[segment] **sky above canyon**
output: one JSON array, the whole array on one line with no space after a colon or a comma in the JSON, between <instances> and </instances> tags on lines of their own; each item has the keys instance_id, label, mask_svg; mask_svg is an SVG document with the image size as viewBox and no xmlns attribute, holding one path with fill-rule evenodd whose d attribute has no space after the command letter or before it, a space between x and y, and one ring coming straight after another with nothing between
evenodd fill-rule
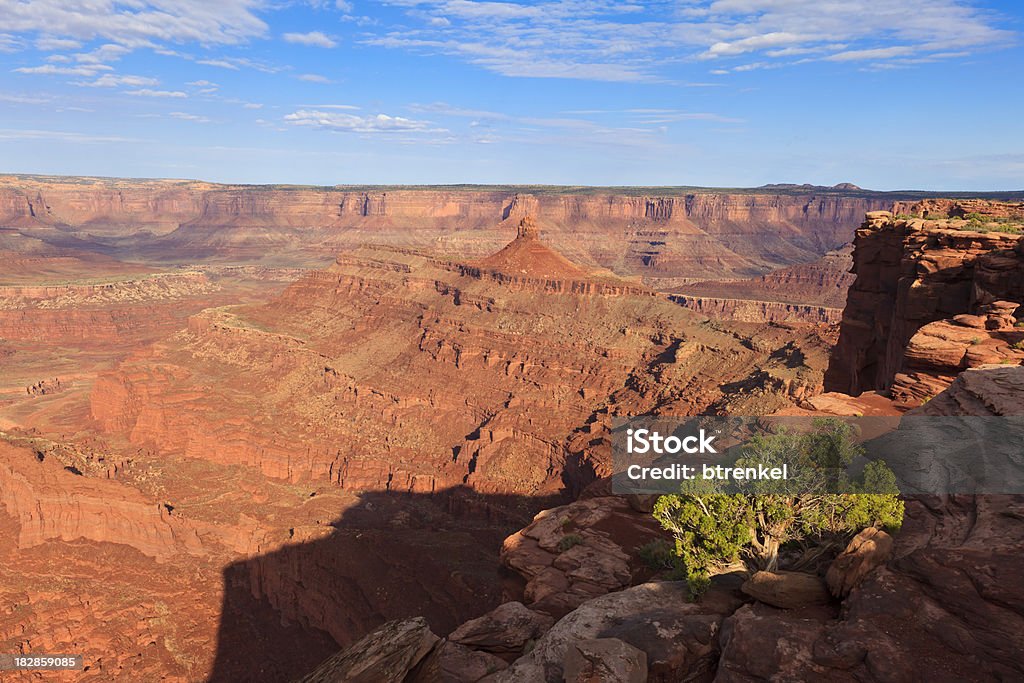
<instances>
[{"instance_id":1,"label":"sky above canyon","mask_svg":"<svg viewBox=\"0 0 1024 683\"><path fill-rule=\"evenodd\" d=\"M853 183L874 189L1017 190L1024 188L1024 52L1021 47L1024 9L1016 0L685 0L645 3L580 0L485 2L473 0L0 0L0 172L181 178L260 183L537 183L542 184L755 186L767 183Z\"/></svg>"}]
</instances>

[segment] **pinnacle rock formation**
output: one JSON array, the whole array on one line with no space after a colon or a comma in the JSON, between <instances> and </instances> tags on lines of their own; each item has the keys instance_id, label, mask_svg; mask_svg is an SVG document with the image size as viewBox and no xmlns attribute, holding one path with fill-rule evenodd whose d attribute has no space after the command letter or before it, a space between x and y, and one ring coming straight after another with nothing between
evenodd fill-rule
<instances>
[{"instance_id":1,"label":"pinnacle rock formation","mask_svg":"<svg viewBox=\"0 0 1024 683\"><path fill-rule=\"evenodd\" d=\"M539 229L532 216L526 216L520 222L515 239L498 252L482 260L479 265L486 269L516 275L523 275L541 278L566 279L579 279L586 278L589 272L571 261L541 241Z\"/></svg>"}]
</instances>

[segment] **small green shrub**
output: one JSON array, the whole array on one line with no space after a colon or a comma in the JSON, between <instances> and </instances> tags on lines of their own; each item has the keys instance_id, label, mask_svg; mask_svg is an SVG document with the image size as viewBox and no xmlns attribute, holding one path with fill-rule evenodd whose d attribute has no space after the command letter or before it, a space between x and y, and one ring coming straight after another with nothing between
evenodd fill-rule
<instances>
[{"instance_id":1,"label":"small green shrub","mask_svg":"<svg viewBox=\"0 0 1024 683\"><path fill-rule=\"evenodd\" d=\"M585 540L578 534L568 534L560 540L557 546L559 552L564 552L575 546L582 544Z\"/></svg>"},{"instance_id":2,"label":"small green shrub","mask_svg":"<svg viewBox=\"0 0 1024 683\"><path fill-rule=\"evenodd\" d=\"M637 554L640 559L646 566L655 571L662 571L675 569L678 565L677 558L674 551L674 546L666 540L658 539L645 544L637 548Z\"/></svg>"}]
</instances>

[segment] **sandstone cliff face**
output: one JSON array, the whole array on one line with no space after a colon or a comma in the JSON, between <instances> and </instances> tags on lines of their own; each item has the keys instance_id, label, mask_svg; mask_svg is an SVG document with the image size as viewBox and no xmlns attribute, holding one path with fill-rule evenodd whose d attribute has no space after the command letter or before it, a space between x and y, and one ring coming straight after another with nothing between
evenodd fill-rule
<instances>
[{"instance_id":1,"label":"sandstone cliff face","mask_svg":"<svg viewBox=\"0 0 1024 683\"><path fill-rule=\"evenodd\" d=\"M948 385L959 371L988 362L1019 362L1015 347L1020 340L1013 315L1024 291L1024 239L1021 235L953 229L953 223L894 218L890 213L872 213L856 236L853 268L857 278L850 290L841 326L840 338L826 374L826 389L855 395L865 391L901 387L906 400L927 398Z\"/></svg>"},{"instance_id":2,"label":"sandstone cliff face","mask_svg":"<svg viewBox=\"0 0 1024 683\"><path fill-rule=\"evenodd\" d=\"M869 194L731 194L721 192L637 195L607 193L569 194L486 190L301 188L215 185L188 181L121 181L90 179L52 179L0 176L0 226L57 226L81 236L92 235L121 239L146 255L174 254L178 258L224 257L266 258L271 248L279 259L333 253L358 242L385 242L405 246L443 245L452 252L468 256L491 253L507 240L505 231L527 214L534 215L555 247L573 259L655 279L761 273L769 268L808 261L847 241L864 212L888 207L892 200Z\"/></svg>"},{"instance_id":3,"label":"sandstone cliff face","mask_svg":"<svg viewBox=\"0 0 1024 683\"><path fill-rule=\"evenodd\" d=\"M57 462L32 453L29 449L14 447L0 441L0 503L20 525L17 541L18 548L28 548L56 539L69 542L82 539L128 545L151 557L164 561L173 558L178 550L188 548L199 549L199 541L194 531L171 522L169 510L147 500L135 490L111 481L84 476Z\"/></svg>"},{"instance_id":4,"label":"sandstone cliff face","mask_svg":"<svg viewBox=\"0 0 1024 683\"><path fill-rule=\"evenodd\" d=\"M855 279L850 271L853 264L852 244L828 253L818 260L777 269L759 277L741 280L729 279L718 279L692 283L684 283L671 290L686 295L709 298L755 300L796 304L813 305L841 310L846 305L847 291Z\"/></svg>"},{"instance_id":5,"label":"sandstone cliff face","mask_svg":"<svg viewBox=\"0 0 1024 683\"><path fill-rule=\"evenodd\" d=\"M682 294L671 297L686 308L713 318L746 322L798 322L828 324L837 324L842 320L843 309L811 305L744 299L706 297Z\"/></svg>"}]
</instances>

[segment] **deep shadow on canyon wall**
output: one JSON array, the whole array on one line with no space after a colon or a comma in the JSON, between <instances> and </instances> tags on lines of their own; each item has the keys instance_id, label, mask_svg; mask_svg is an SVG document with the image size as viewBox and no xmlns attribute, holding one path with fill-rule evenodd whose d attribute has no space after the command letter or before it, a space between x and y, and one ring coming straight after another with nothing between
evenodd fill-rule
<instances>
[{"instance_id":1,"label":"deep shadow on canyon wall","mask_svg":"<svg viewBox=\"0 0 1024 683\"><path fill-rule=\"evenodd\" d=\"M521 594L521 579L500 567L499 554L503 538L525 525L536 511L565 502L560 496L483 495L461 488L433 494L370 492L360 494L359 503L345 510L338 519L322 527L293 530L295 542L277 550L233 563L223 570L224 589L215 660L209 682L286 681L303 676L328 656L388 620L423 615L436 633L446 634L463 622Z\"/></svg>"}]
</instances>

